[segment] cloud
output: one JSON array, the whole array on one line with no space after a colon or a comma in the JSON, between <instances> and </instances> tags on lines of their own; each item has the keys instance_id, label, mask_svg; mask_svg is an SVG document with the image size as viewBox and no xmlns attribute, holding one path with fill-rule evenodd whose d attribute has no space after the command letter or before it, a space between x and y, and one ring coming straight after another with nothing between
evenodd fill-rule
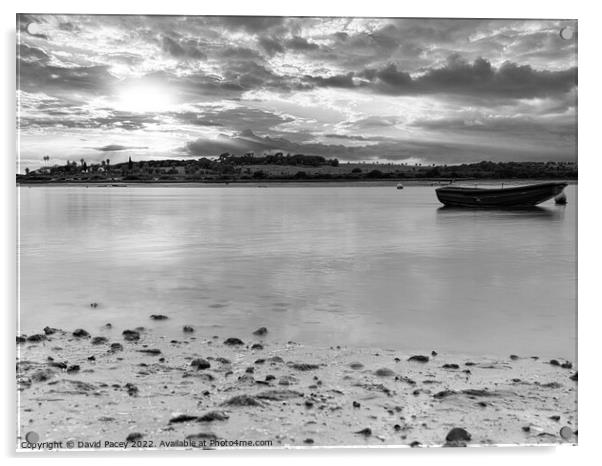
<instances>
[{"instance_id":1,"label":"cloud","mask_svg":"<svg viewBox=\"0 0 602 466\"><path fill-rule=\"evenodd\" d=\"M177 40L167 36L163 36L162 41L162 47L164 51L177 58L196 59L205 59L206 55L200 48L199 42L191 39L187 40Z\"/></svg>"},{"instance_id":2,"label":"cloud","mask_svg":"<svg viewBox=\"0 0 602 466\"><path fill-rule=\"evenodd\" d=\"M146 149L149 147L143 146L126 146L115 144L109 144L111 145L107 145L100 147L93 147L94 150L105 152L109 152L126 150L139 149Z\"/></svg>"},{"instance_id":3,"label":"cloud","mask_svg":"<svg viewBox=\"0 0 602 466\"><path fill-rule=\"evenodd\" d=\"M366 87L376 92L393 95L417 95L450 94L479 97L508 98L512 99L546 97L554 95L561 95L570 91L577 85L577 69L573 68L559 71L536 70L529 66L507 62L496 69L485 58L478 58L471 65L456 55L451 55L445 67L427 69L419 76L413 77L408 73L398 69L396 65L391 63L378 70L366 69L356 74L350 73L329 78L311 77L306 78L311 82L323 87ZM354 82L354 76L366 81Z\"/></svg>"}]
</instances>

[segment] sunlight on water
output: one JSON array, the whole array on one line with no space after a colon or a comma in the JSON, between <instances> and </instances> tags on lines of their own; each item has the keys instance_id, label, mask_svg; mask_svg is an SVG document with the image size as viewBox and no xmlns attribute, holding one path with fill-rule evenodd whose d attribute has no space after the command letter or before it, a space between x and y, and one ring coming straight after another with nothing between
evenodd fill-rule
<instances>
[{"instance_id":1,"label":"sunlight on water","mask_svg":"<svg viewBox=\"0 0 602 466\"><path fill-rule=\"evenodd\" d=\"M93 187L21 187L21 321L23 332L39 331L46 325L67 328L83 327L92 331L109 321L117 328L141 326L161 328L167 335L179 335L183 324L195 325L200 334L247 337L258 326L267 326L276 339L311 343L385 347L409 350L432 349L468 353L542 355L575 358L577 186L567 187L568 206L557 206L551 201L536 209L507 211L452 209L440 207L432 187L408 187L400 192L393 187L279 187L267 188L235 187L145 187L119 188ZM167 314L171 319L158 323L147 319L153 313ZM90 302L99 302L98 309L89 308Z\"/></svg>"}]
</instances>

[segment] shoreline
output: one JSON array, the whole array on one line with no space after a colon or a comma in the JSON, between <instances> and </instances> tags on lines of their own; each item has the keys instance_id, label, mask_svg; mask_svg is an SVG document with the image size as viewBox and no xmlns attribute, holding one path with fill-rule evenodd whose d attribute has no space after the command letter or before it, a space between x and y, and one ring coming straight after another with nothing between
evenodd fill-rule
<instances>
[{"instance_id":1,"label":"shoreline","mask_svg":"<svg viewBox=\"0 0 602 466\"><path fill-rule=\"evenodd\" d=\"M324 347L272 341L268 329L251 329L244 335L219 334L209 338L197 336L191 327L182 330L181 337L171 340L150 329L131 330L103 327L87 333L48 328L17 343L17 383L19 390L19 431L22 438L30 430L39 434L40 441L115 442L114 446L83 444L79 448L121 448L127 438L139 442L127 448L188 448L259 447L231 443L236 440L272 441L264 447L361 446L463 446L577 443L577 368L567 361L550 361L523 355L509 355L505 358L405 352L372 348ZM29 451L20 438L17 447Z\"/></svg>"},{"instance_id":2,"label":"shoreline","mask_svg":"<svg viewBox=\"0 0 602 466\"><path fill-rule=\"evenodd\" d=\"M305 181L293 180L289 181L283 180L261 181L200 182L178 181L174 182L164 181L151 182L129 181L104 182L100 181L88 182L54 182L16 183L16 187L54 187L118 188L129 187L180 187L184 188L249 187L265 188L270 187L379 187L387 186L395 187L400 183L405 187L425 186L434 188L448 184L446 179L404 179L390 180L368 180L364 181L336 180L325 180ZM542 183L552 181L565 182L571 185L578 185L578 179L484 179L474 179L456 180L455 184L460 185L464 184L491 185L510 184L514 185Z\"/></svg>"}]
</instances>

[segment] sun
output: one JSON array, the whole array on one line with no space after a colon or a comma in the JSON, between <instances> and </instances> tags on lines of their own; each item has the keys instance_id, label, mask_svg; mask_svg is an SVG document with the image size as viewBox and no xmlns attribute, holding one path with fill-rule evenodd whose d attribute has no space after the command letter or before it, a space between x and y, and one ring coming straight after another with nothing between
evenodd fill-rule
<instances>
[{"instance_id":1,"label":"sun","mask_svg":"<svg viewBox=\"0 0 602 466\"><path fill-rule=\"evenodd\" d=\"M117 101L115 106L117 110L128 111L138 113L156 113L169 110L175 103L171 92L167 87L156 84L132 84L126 86L119 91Z\"/></svg>"}]
</instances>

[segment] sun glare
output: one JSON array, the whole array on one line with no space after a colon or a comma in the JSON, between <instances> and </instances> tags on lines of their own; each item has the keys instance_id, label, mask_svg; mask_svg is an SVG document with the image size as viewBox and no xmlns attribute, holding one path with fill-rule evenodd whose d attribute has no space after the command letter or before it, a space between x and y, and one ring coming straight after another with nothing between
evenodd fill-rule
<instances>
[{"instance_id":1,"label":"sun glare","mask_svg":"<svg viewBox=\"0 0 602 466\"><path fill-rule=\"evenodd\" d=\"M134 85L128 86L120 91L118 97L116 104L116 108L120 110L140 113L159 112L169 110L174 104L174 100L169 90L163 86L157 85L143 84L145 85Z\"/></svg>"}]
</instances>

